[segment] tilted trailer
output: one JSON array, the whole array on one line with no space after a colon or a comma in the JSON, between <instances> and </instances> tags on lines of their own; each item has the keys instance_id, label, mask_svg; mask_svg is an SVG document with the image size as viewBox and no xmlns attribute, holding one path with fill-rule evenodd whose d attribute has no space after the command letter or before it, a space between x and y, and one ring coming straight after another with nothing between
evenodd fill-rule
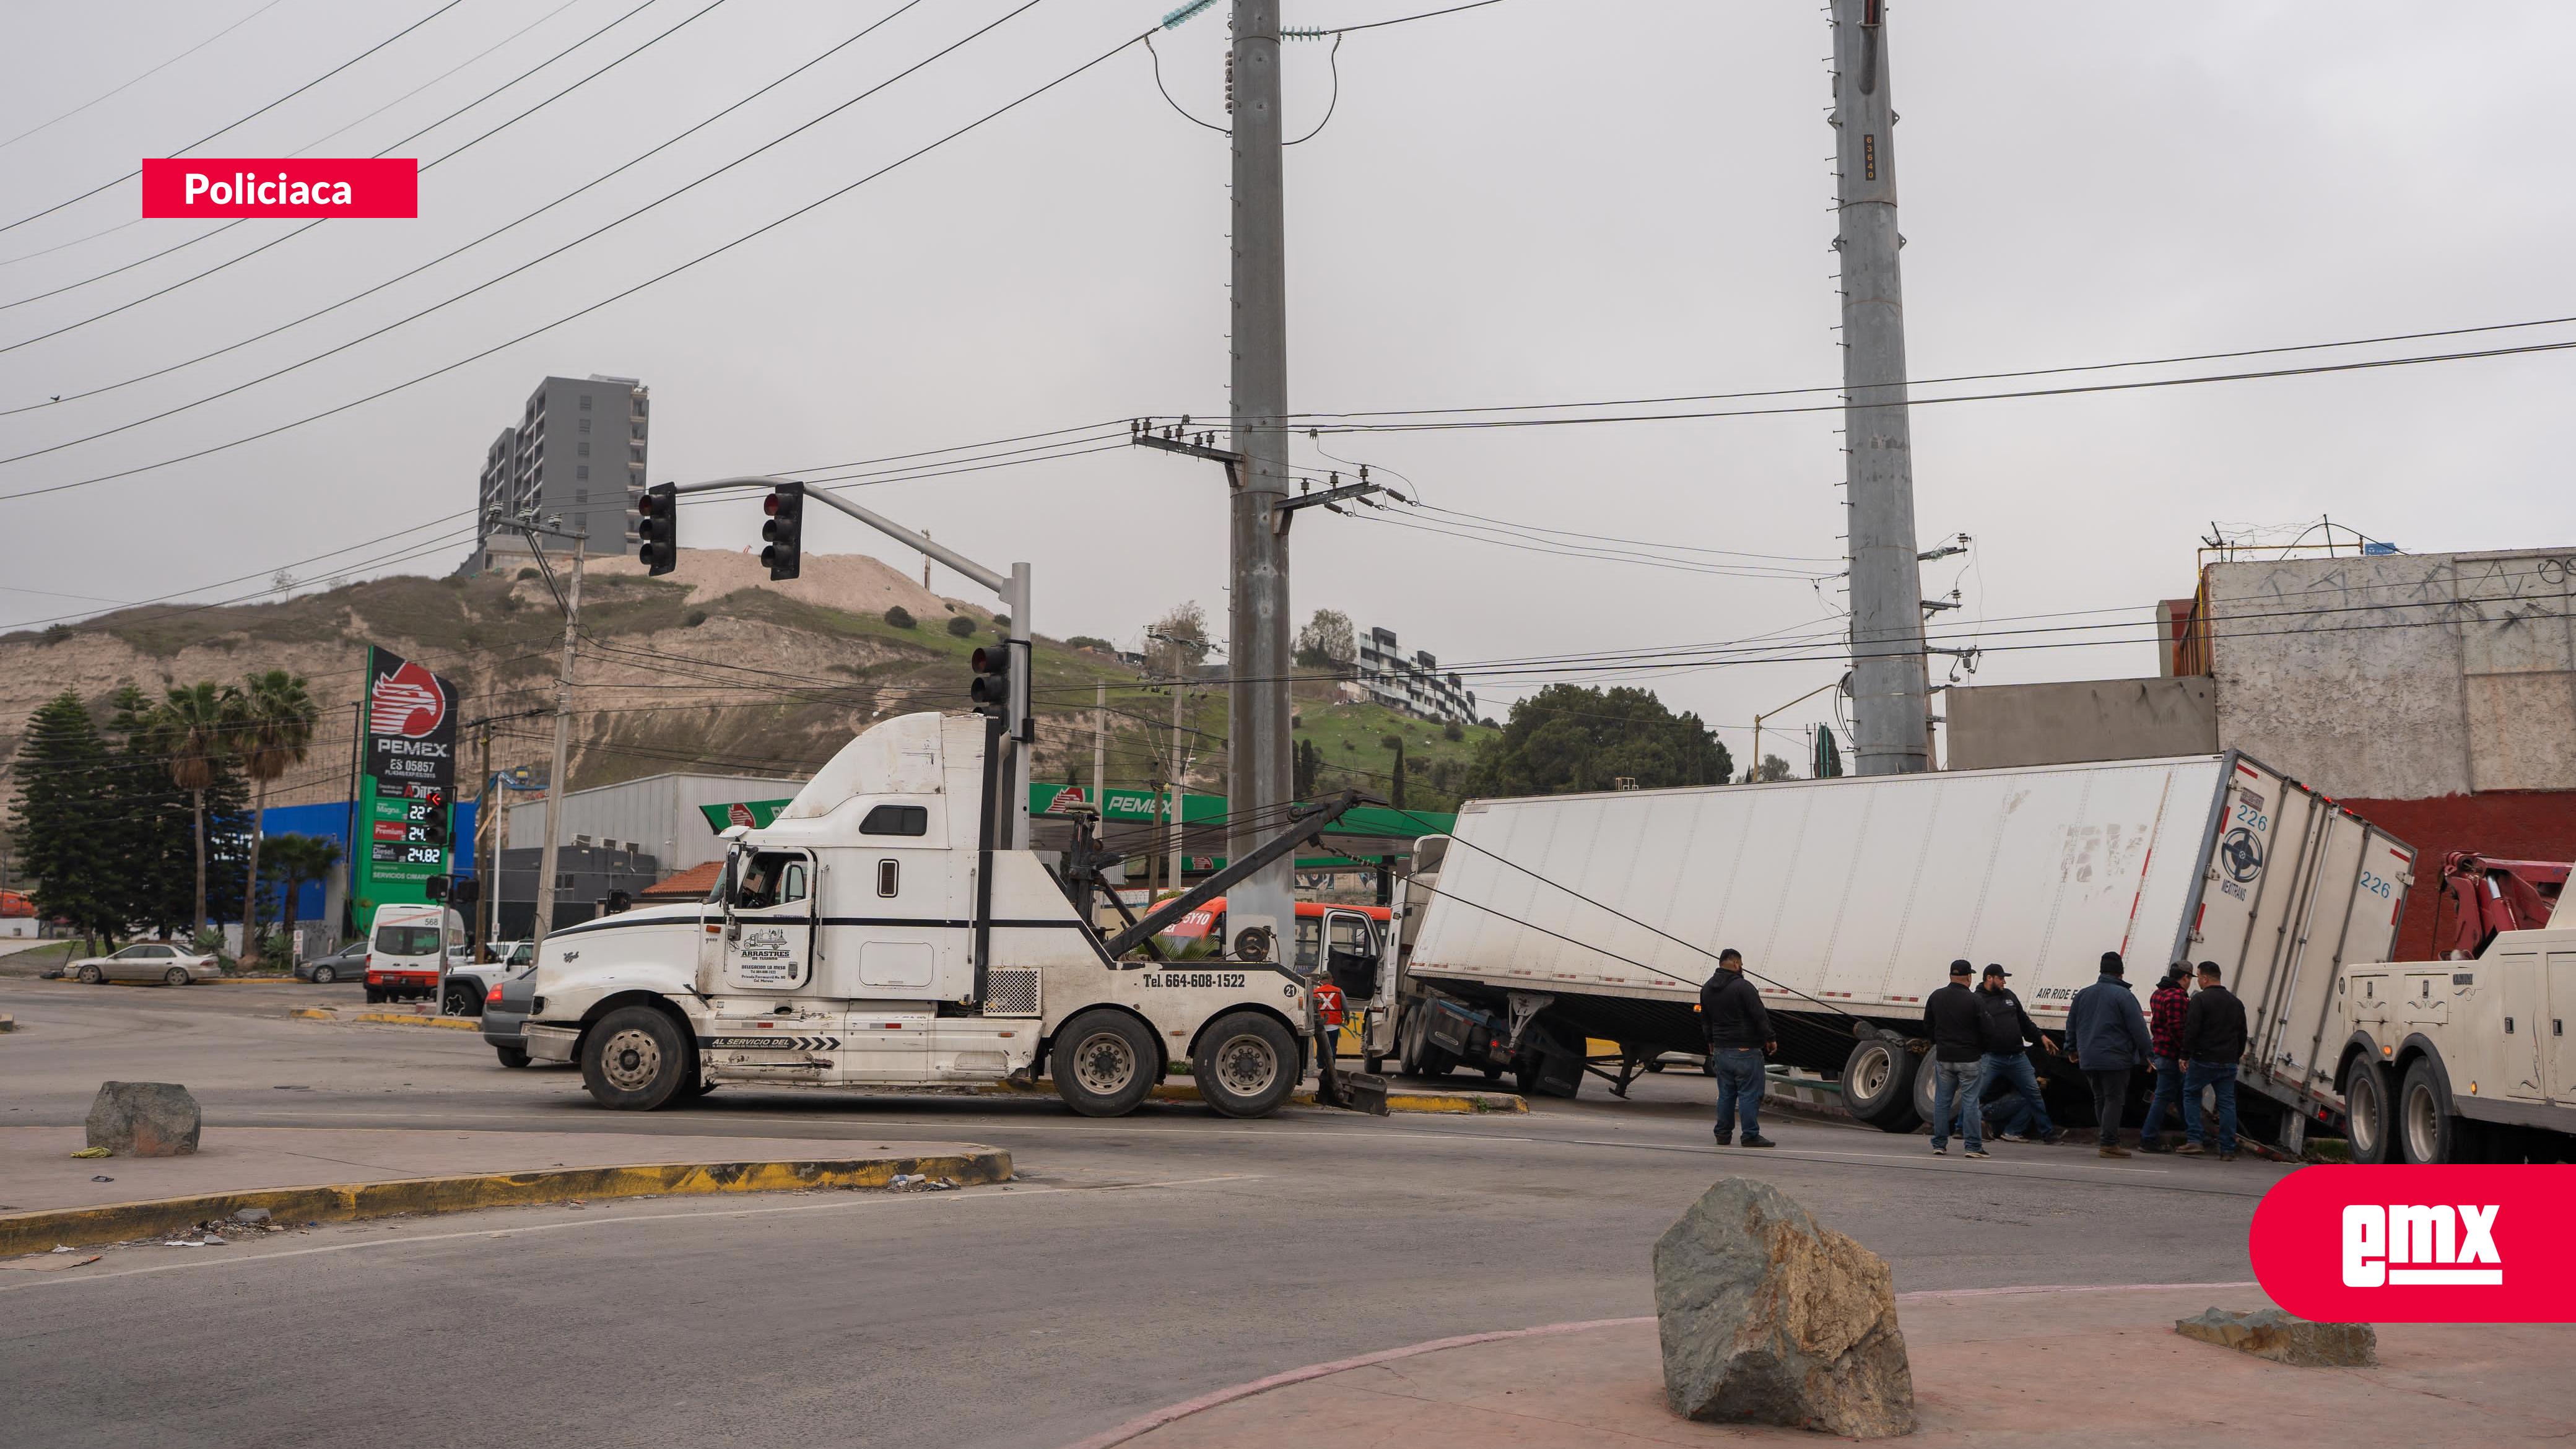
<instances>
[{"instance_id":1,"label":"tilted trailer","mask_svg":"<svg viewBox=\"0 0 2576 1449\"><path fill-rule=\"evenodd\" d=\"M2036 1023L2054 1036L2106 950L2121 952L2142 1003L2170 961L2216 961L2249 1011L2247 1123L2295 1136L2304 1122L2341 1111L2334 1076L2344 1037L2335 984L2340 967L2390 955L2414 850L2300 783L2233 751L2210 756L1466 802L1451 837L1424 841L1370 998L1365 1050L1421 1075L1463 1068L1513 1072L1524 1090L1573 1096L1587 1072L1618 1082L1664 1052L1704 1052L1696 1000L1722 949L1736 947L1779 1026L1777 1061L1838 1077L1853 1114L1889 1131L1908 1131L1929 1115L1931 1072L1919 1072L1922 1004L1955 958L2003 964ZM2080 1082L2068 1071L2050 1089L2078 1120L2087 1112ZM1593 1059L1593 1040L1617 1043L1616 1057Z\"/></svg>"}]
</instances>

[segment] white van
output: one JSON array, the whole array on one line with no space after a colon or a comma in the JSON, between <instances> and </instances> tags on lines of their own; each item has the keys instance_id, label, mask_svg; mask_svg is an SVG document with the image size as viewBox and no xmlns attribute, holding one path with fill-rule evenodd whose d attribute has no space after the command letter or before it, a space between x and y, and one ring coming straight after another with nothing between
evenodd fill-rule
<instances>
[{"instance_id":1,"label":"white van","mask_svg":"<svg viewBox=\"0 0 2576 1449\"><path fill-rule=\"evenodd\" d=\"M465 927L458 911L435 904L390 904L378 907L371 927L365 973L366 997L369 1002L434 999L440 984L442 944L465 941Z\"/></svg>"}]
</instances>

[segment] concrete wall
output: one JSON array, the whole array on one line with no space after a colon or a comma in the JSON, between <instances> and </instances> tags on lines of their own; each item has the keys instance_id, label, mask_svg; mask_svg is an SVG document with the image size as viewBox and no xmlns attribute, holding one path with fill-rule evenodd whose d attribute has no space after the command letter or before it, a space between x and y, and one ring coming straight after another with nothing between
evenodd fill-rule
<instances>
[{"instance_id":1,"label":"concrete wall","mask_svg":"<svg viewBox=\"0 0 2576 1449\"><path fill-rule=\"evenodd\" d=\"M1953 688L1946 693L1947 769L1965 770L2215 753L2219 724L2211 680L2203 677L2110 680Z\"/></svg>"},{"instance_id":2,"label":"concrete wall","mask_svg":"<svg viewBox=\"0 0 2576 1449\"><path fill-rule=\"evenodd\" d=\"M2404 800L2504 790L2576 791L2576 635L2570 620L2576 548L2459 554L2318 558L2213 565L2207 572L2219 740L2334 796Z\"/></svg>"}]
</instances>

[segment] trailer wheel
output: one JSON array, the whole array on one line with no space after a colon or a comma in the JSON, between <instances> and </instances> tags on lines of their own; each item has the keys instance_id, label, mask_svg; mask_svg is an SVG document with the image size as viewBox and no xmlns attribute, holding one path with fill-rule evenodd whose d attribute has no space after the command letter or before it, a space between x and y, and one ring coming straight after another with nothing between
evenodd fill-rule
<instances>
[{"instance_id":1,"label":"trailer wheel","mask_svg":"<svg viewBox=\"0 0 2576 1449\"><path fill-rule=\"evenodd\" d=\"M2345 1084L2348 1144L2354 1163L2366 1165L2386 1164L2392 1160L2393 1114L2387 1070L2377 1061L2364 1056L2353 1063Z\"/></svg>"},{"instance_id":2,"label":"trailer wheel","mask_svg":"<svg viewBox=\"0 0 2576 1449\"><path fill-rule=\"evenodd\" d=\"M2395 1131L2390 1134L2401 1162L2423 1166L2462 1161L2460 1119L2449 1114L2438 1073L2430 1057L2418 1057L2407 1069L2396 1097Z\"/></svg>"},{"instance_id":3,"label":"trailer wheel","mask_svg":"<svg viewBox=\"0 0 2576 1449\"><path fill-rule=\"evenodd\" d=\"M1223 1114L1234 1117L1259 1117L1271 1112L1294 1091L1298 1075L1298 1049L1292 1036L1276 1019L1256 1011L1235 1011L1217 1019L1202 1035L1193 1062L1194 1077L1204 1101Z\"/></svg>"},{"instance_id":4,"label":"trailer wheel","mask_svg":"<svg viewBox=\"0 0 2576 1449\"><path fill-rule=\"evenodd\" d=\"M1141 1023L1119 1011L1095 1010L1081 1014L1057 1033L1050 1054L1051 1073L1060 1097L1079 1114L1097 1117L1125 1115L1143 1101L1153 1087L1159 1058L1155 1042Z\"/></svg>"},{"instance_id":5,"label":"trailer wheel","mask_svg":"<svg viewBox=\"0 0 2576 1449\"><path fill-rule=\"evenodd\" d=\"M1890 1132L1907 1132L1924 1120L1914 1107L1915 1087L1922 1059L1898 1044L1872 1037L1859 1042L1848 1056L1840 1080L1846 1108L1857 1120Z\"/></svg>"},{"instance_id":6,"label":"trailer wheel","mask_svg":"<svg viewBox=\"0 0 2576 1449\"><path fill-rule=\"evenodd\" d=\"M640 1111L656 1110L685 1099L685 1084L690 1071L690 1045L669 1015L651 1006L622 1006L606 1015L584 1034L580 1062L585 1085L595 1100L610 1108Z\"/></svg>"}]
</instances>

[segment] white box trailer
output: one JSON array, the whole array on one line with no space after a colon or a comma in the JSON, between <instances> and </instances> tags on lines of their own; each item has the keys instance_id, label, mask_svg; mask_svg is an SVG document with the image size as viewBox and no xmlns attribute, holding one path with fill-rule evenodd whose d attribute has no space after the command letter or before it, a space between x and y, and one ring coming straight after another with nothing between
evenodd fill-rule
<instances>
[{"instance_id":1,"label":"white box trailer","mask_svg":"<svg viewBox=\"0 0 2576 1449\"><path fill-rule=\"evenodd\" d=\"M2217 961L2250 1012L2245 1082L2264 1097L2315 1116L2339 1110L2332 1077L2343 1036L2334 985L2339 966L2390 954L2414 851L2310 789L2234 751L2215 756L1467 802L1451 838L1424 854L1405 888L1394 970L1381 970L1368 1050L1435 1073L1466 1065L1517 1072L1525 1089L1572 1094L1588 1064L1587 1039L1620 1044L1620 1078L1665 1051L1702 1052L1696 997L1723 947L1740 949L1768 1007L1782 1018L1780 1060L1845 1078L1856 1112L1893 1131L1918 1121L1915 1056L1873 1029L1919 1034L1922 1004L1954 958L2003 963L2037 1024L2058 1030L2075 993L2094 982L2103 951L2120 951L2143 1001L2169 961Z\"/></svg>"}]
</instances>

